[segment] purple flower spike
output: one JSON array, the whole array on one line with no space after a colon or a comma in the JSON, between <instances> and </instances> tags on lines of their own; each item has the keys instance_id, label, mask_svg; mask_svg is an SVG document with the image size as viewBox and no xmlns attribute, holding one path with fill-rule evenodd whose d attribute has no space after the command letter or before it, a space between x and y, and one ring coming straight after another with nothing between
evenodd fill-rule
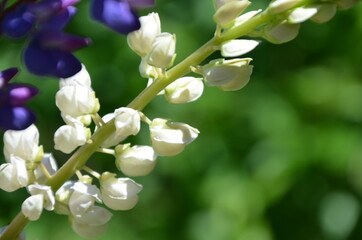
<instances>
[{"instance_id":1,"label":"purple flower spike","mask_svg":"<svg viewBox=\"0 0 362 240\"><path fill-rule=\"evenodd\" d=\"M67 34L65 34L61 32L53 32L49 31L42 34L40 34L37 38L37 40L44 49L57 49L62 51L71 52L89 45L92 41L88 38L85 38Z\"/></svg>"},{"instance_id":2,"label":"purple flower spike","mask_svg":"<svg viewBox=\"0 0 362 240\"><path fill-rule=\"evenodd\" d=\"M27 107L21 106L14 107L8 106L7 105L3 106L0 105L0 129L7 130L22 130L28 127L36 121L35 116Z\"/></svg>"},{"instance_id":3,"label":"purple flower spike","mask_svg":"<svg viewBox=\"0 0 362 240\"><path fill-rule=\"evenodd\" d=\"M4 71L0 72L0 82L5 83L0 85L0 129L5 130L21 130L26 128L35 122L35 116L27 107L23 106L25 102L33 97L38 94L38 90L34 87L30 85L26 84L14 83L9 83L10 79L19 71L15 68L11 68Z\"/></svg>"},{"instance_id":4,"label":"purple flower spike","mask_svg":"<svg viewBox=\"0 0 362 240\"><path fill-rule=\"evenodd\" d=\"M75 14L77 10L76 8L72 6L68 6L66 9L57 15L51 18L47 21L42 23L40 27L43 30L59 31L63 29L69 21Z\"/></svg>"},{"instance_id":5,"label":"purple flower spike","mask_svg":"<svg viewBox=\"0 0 362 240\"><path fill-rule=\"evenodd\" d=\"M34 15L27 11L27 7L24 5L15 11L11 12L10 12L4 16L4 18L2 22L2 29L3 33L11 37L16 38L20 38L24 36L29 33L34 26L36 20Z\"/></svg>"},{"instance_id":6,"label":"purple flower spike","mask_svg":"<svg viewBox=\"0 0 362 240\"><path fill-rule=\"evenodd\" d=\"M123 34L127 34L140 28L140 23L137 15L133 10L130 5L128 1L120 0L93 0L91 4L91 13L93 18L109 27L113 30L119 33Z\"/></svg>"},{"instance_id":7,"label":"purple flower spike","mask_svg":"<svg viewBox=\"0 0 362 240\"><path fill-rule=\"evenodd\" d=\"M26 49L24 53L24 60L25 64L30 72L37 75L42 76L50 76L60 78L67 78L74 75L81 70L82 67L80 61L71 54L70 52L62 51L58 49L49 49L43 48L37 44L32 43Z\"/></svg>"}]
</instances>

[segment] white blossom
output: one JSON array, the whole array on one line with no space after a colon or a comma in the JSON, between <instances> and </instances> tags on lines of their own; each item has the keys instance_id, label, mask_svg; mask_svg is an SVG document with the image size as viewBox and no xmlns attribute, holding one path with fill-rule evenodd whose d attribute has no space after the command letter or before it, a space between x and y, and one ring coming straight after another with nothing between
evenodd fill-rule
<instances>
[{"instance_id":1,"label":"white blossom","mask_svg":"<svg viewBox=\"0 0 362 240\"><path fill-rule=\"evenodd\" d=\"M165 156L173 156L178 154L182 152L186 145L190 143L195 140L199 133L198 130L186 124L182 123L175 122L171 122L165 119L157 118L152 121L150 125L151 140L152 146L158 155Z\"/></svg>"},{"instance_id":2,"label":"white blossom","mask_svg":"<svg viewBox=\"0 0 362 240\"><path fill-rule=\"evenodd\" d=\"M249 20L253 17L260 13L261 11L262 13L262 9L257 9L259 10L250 11L243 14L236 18L234 22L232 27L235 27L240 25Z\"/></svg>"},{"instance_id":3,"label":"white blossom","mask_svg":"<svg viewBox=\"0 0 362 240\"><path fill-rule=\"evenodd\" d=\"M116 129L116 135L118 135L120 139L121 138L125 138L129 136L130 135L135 135L139 132L140 128L140 121L141 121L139 112L138 111L131 108L123 107L119 108L114 111L114 116L115 120L114 122Z\"/></svg>"},{"instance_id":4,"label":"white blossom","mask_svg":"<svg viewBox=\"0 0 362 240\"><path fill-rule=\"evenodd\" d=\"M26 167L26 163L25 160L13 155L11 155L10 159L10 163L5 163L1 165L0 166L0 188L4 190L4 191L11 192L15 191L20 188L23 187L27 186L29 179Z\"/></svg>"},{"instance_id":5,"label":"white blossom","mask_svg":"<svg viewBox=\"0 0 362 240\"><path fill-rule=\"evenodd\" d=\"M116 165L118 169L122 171L125 175L130 176L144 176L150 173L154 168L156 164L157 155L151 146L139 146L137 145L130 147L129 143L124 145L120 145L116 147Z\"/></svg>"},{"instance_id":6,"label":"white blossom","mask_svg":"<svg viewBox=\"0 0 362 240\"><path fill-rule=\"evenodd\" d=\"M56 94L56 105L60 110L63 114L72 116L73 118L80 116L88 114L92 114L98 112L99 108L99 102L95 95L95 93L90 87L80 84L74 81L68 84L64 85Z\"/></svg>"},{"instance_id":7,"label":"white blossom","mask_svg":"<svg viewBox=\"0 0 362 240\"><path fill-rule=\"evenodd\" d=\"M55 194L55 196L56 202L54 211L59 214L67 215L71 215L68 205L70 197L74 191L72 187L73 187L76 182L71 180L68 180L59 188Z\"/></svg>"},{"instance_id":8,"label":"white blossom","mask_svg":"<svg viewBox=\"0 0 362 240\"><path fill-rule=\"evenodd\" d=\"M65 153L69 153L76 149L76 148L85 144L89 137L89 130L78 120L67 115L67 119L68 125L64 125L57 129L54 135L54 141L55 145L54 148L61 151Z\"/></svg>"},{"instance_id":9,"label":"white blossom","mask_svg":"<svg viewBox=\"0 0 362 240\"><path fill-rule=\"evenodd\" d=\"M291 8L297 4L301 2L301 0L278 0L271 2L268 8L268 9L271 14L276 14L287 10Z\"/></svg>"},{"instance_id":10,"label":"white blossom","mask_svg":"<svg viewBox=\"0 0 362 240\"><path fill-rule=\"evenodd\" d=\"M156 36L156 37L153 43L152 48L152 49L147 56L147 63L155 67L162 68L167 68L171 66L175 57L176 37L174 34L166 33L161 33Z\"/></svg>"},{"instance_id":11,"label":"white blossom","mask_svg":"<svg viewBox=\"0 0 362 240\"><path fill-rule=\"evenodd\" d=\"M253 50L259 43L259 41L254 40L238 39L234 39L236 40L231 40L223 43L221 46L221 55L225 57L234 57L242 55L247 53Z\"/></svg>"},{"instance_id":12,"label":"white blossom","mask_svg":"<svg viewBox=\"0 0 362 240\"><path fill-rule=\"evenodd\" d=\"M61 78L59 82L59 87L61 88L65 86L73 85L75 83L83 86L89 88L91 88L91 79L89 74L87 70L83 64L82 63L82 67L80 71L74 75L70 77L66 78Z\"/></svg>"},{"instance_id":13,"label":"white blossom","mask_svg":"<svg viewBox=\"0 0 362 240\"><path fill-rule=\"evenodd\" d=\"M21 208L24 215L26 217L30 220L33 221L38 220L43 210L43 208L50 211L54 209L55 199L52 191L50 187L51 186L39 185L29 185L28 190L31 195L31 196L26 199L23 203Z\"/></svg>"},{"instance_id":14,"label":"white blossom","mask_svg":"<svg viewBox=\"0 0 362 240\"><path fill-rule=\"evenodd\" d=\"M68 203L70 211L73 216L81 215L85 213L94 206L95 201L102 203L101 196L99 189L94 185L93 185L86 183L81 182L77 182L70 188L74 191L73 192L70 197Z\"/></svg>"},{"instance_id":15,"label":"white blossom","mask_svg":"<svg viewBox=\"0 0 362 240\"><path fill-rule=\"evenodd\" d=\"M136 52L138 55L143 56L147 55L151 50L152 48L153 43L157 35L161 33L161 26L159 17L157 13L151 13L146 16L143 16L139 18L140 23L141 25L140 29L139 29L128 34L127 39L128 43L132 50Z\"/></svg>"},{"instance_id":16,"label":"white blossom","mask_svg":"<svg viewBox=\"0 0 362 240\"><path fill-rule=\"evenodd\" d=\"M108 227L108 222L102 225L90 225L86 223L84 223L84 220L79 220L79 218L71 218L71 222L73 231L83 238L91 239L95 238L99 238L101 236L107 231ZM102 218L106 220L108 216L106 216Z\"/></svg>"},{"instance_id":17,"label":"white blossom","mask_svg":"<svg viewBox=\"0 0 362 240\"><path fill-rule=\"evenodd\" d=\"M161 72L163 71L161 70L163 69L152 66L147 63L147 57L142 57L141 60L141 62L139 66L139 71L141 76L145 78L151 78L155 79L159 77Z\"/></svg>"},{"instance_id":18,"label":"white blossom","mask_svg":"<svg viewBox=\"0 0 362 240\"><path fill-rule=\"evenodd\" d=\"M206 83L210 86L216 86L226 91L233 91L238 90L244 87L249 81L253 66L249 64L251 60L250 58L246 58L240 59L236 58L231 60L217 59L212 61L208 64L202 67L203 73Z\"/></svg>"},{"instance_id":19,"label":"white blossom","mask_svg":"<svg viewBox=\"0 0 362 240\"><path fill-rule=\"evenodd\" d=\"M4 142L4 154L7 161L10 162L10 155L12 154L21 158L28 161L34 161L38 159L38 158L42 159L42 147L38 146L39 144L39 133L37 127L33 124L27 128L23 130L7 130L4 134L3 138Z\"/></svg>"},{"instance_id":20,"label":"white blossom","mask_svg":"<svg viewBox=\"0 0 362 240\"><path fill-rule=\"evenodd\" d=\"M315 15L318 11L320 9L320 5L313 5L311 6L307 6L299 7L295 9L289 14L288 18L288 22L294 24L302 23L303 22L309 19Z\"/></svg>"},{"instance_id":21,"label":"white blossom","mask_svg":"<svg viewBox=\"0 0 362 240\"><path fill-rule=\"evenodd\" d=\"M42 161L41 162L50 175L54 175L58 168L57 164L52 154L50 153L45 153ZM43 171L39 165L34 171L34 174L37 182L40 183L44 183L47 181L47 177L44 175Z\"/></svg>"},{"instance_id":22,"label":"white blossom","mask_svg":"<svg viewBox=\"0 0 362 240\"><path fill-rule=\"evenodd\" d=\"M269 26L264 29L264 35L263 37L270 42L276 44L280 44L285 43L292 40L298 35L300 27L300 24L291 24L285 21L284 21L279 24L273 26Z\"/></svg>"},{"instance_id":23,"label":"white blossom","mask_svg":"<svg viewBox=\"0 0 362 240\"><path fill-rule=\"evenodd\" d=\"M251 3L250 1L246 0L235 0L233 1L222 1L223 3L222 4L216 3L215 5L217 9L217 10L213 17L215 22L219 25L223 27L225 26L237 18Z\"/></svg>"},{"instance_id":24,"label":"white blossom","mask_svg":"<svg viewBox=\"0 0 362 240\"><path fill-rule=\"evenodd\" d=\"M188 77L183 77L176 80L169 85L165 88L165 97L168 102L178 104L192 102L196 100L202 95L204 88L203 81L202 83L202 78Z\"/></svg>"},{"instance_id":25,"label":"white blossom","mask_svg":"<svg viewBox=\"0 0 362 240\"><path fill-rule=\"evenodd\" d=\"M132 208L137 204L138 200L138 194L142 189L142 185L138 184L130 178L115 178L116 174L106 172L101 175L100 181L100 185L102 197L104 204L108 207L114 210L128 210Z\"/></svg>"}]
</instances>

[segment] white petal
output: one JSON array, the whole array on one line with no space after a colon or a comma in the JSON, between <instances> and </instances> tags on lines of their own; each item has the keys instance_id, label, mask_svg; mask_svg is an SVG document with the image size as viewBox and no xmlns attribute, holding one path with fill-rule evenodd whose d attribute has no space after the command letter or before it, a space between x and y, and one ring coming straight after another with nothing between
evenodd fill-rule
<instances>
[{"instance_id":1,"label":"white petal","mask_svg":"<svg viewBox=\"0 0 362 240\"><path fill-rule=\"evenodd\" d=\"M294 24L301 23L307 20L315 15L318 11L320 7L319 4L318 6L302 7L297 8L294 10L292 12L289 16L288 18L288 22Z\"/></svg>"},{"instance_id":2,"label":"white petal","mask_svg":"<svg viewBox=\"0 0 362 240\"><path fill-rule=\"evenodd\" d=\"M34 221L38 220L43 210L43 195L39 194L28 197L25 201L24 201L21 208L24 215L24 216L28 218L29 220Z\"/></svg>"},{"instance_id":3,"label":"white petal","mask_svg":"<svg viewBox=\"0 0 362 240\"><path fill-rule=\"evenodd\" d=\"M33 195L43 195L44 204L44 208L50 211L54 209L55 202L55 198L52 190L50 186L44 185L38 185L32 184L34 185L29 185L27 188L30 194Z\"/></svg>"},{"instance_id":4,"label":"white petal","mask_svg":"<svg viewBox=\"0 0 362 240\"><path fill-rule=\"evenodd\" d=\"M83 214L77 217L76 216L77 220L78 221L91 226L99 226L108 223L112 216L112 213L106 209L102 207L96 206L94 206L89 209Z\"/></svg>"},{"instance_id":5,"label":"white petal","mask_svg":"<svg viewBox=\"0 0 362 240\"><path fill-rule=\"evenodd\" d=\"M320 5L321 7L318 11L311 19L313 21L319 23L323 23L328 21L332 18L333 18L336 13L337 9L337 5L334 3L325 3Z\"/></svg>"},{"instance_id":6,"label":"white petal","mask_svg":"<svg viewBox=\"0 0 362 240\"><path fill-rule=\"evenodd\" d=\"M102 201L100 197L100 192L96 185L87 184L80 182L76 182L72 188L75 191L79 192L79 193L91 196L98 202L101 203Z\"/></svg>"},{"instance_id":7,"label":"white petal","mask_svg":"<svg viewBox=\"0 0 362 240\"><path fill-rule=\"evenodd\" d=\"M89 74L87 70L83 64L82 63L82 68L79 72L72 76L67 78L60 78L59 85L60 83L60 88L64 87L65 86L70 85L74 83L76 83L86 87L91 88L91 79Z\"/></svg>"},{"instance_id":8,"label":"white petal","mask_svg":"<svg viewBox=\"0 0 362 240\"><path fill-rule=\"evenodd\" d=\"M107 230L108 226L108 224L106 224L98 226L93 226L85 224L80 222L75 219L72 219L72 228L79 236L89 239L98 238L104 234Z\"/></svg>"},{"instance_id":9,"label":"white petal","mask_svg":"<svg viewBox=\"0 0 362 240\"><path fill-rule=\"evenodd\" d=\"M227 57L234 57L242 55L247 53L253 50L259 43L259 41L252 40L238 39L236 40L234 40L228 41L222 44L221 48L221 52L222 56Z\"/></svg>"},{"instance_id":10,"label":"white petal","mask_svg":"<svg viewBox=\"0 0 362 240\"><path fill-rule=\"evenodd\" d=\"M17 182L18 180L19 185L23 187L27 185L29 180L28 173L27 174L26 164L24 160L20 158L13 156L11 156L11 162L13 163L16 170Z\"/></svg>"}]
</instances>

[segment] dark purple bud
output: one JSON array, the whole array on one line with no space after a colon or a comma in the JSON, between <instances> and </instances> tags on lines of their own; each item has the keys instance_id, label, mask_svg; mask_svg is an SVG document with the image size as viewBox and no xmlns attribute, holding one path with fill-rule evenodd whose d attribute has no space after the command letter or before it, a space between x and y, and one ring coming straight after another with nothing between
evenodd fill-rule
<instances>
[{"instance_id":1,"label":"dark purple bud","mask_svg":"<svg viewBox=\"0 0 362 240\"><path fill-rule=\"evenodd\" d=\"M28 6L28 11L35 15L38 22L43 22L47 20L58 12L62 10L62 2L59 0L42 0L44 1L37 2Z\"/></svg>"},{"instance_id":2,"label":"dark purple bud","mask_svg":"<svg viewBox=\"0 0 362 240\"><path fill-rule=\"evenodd\" d=\"M14 84L9 84L7 91L10 105L15 106L19 106L24 104L25 102L33 97L38 94L39 90L35 87L27 84L13 83Z\"/></svg>"},{"instance_id":3,"label":"dark purple bud","mask_svg":"<svg viewBox=\"0 0 362 240\"><path fill-rule=\"evenodd\" d=\"M12 11L6 14L2 22L2 29L3 33L11 37L15 38L19 38L24 36L30 32L34 25L36 20L34 15L32 13L28 12L26 6L21 6L21 7L14 11Z\"/></svg>"},{"instance_id":4,"label":"dark purple bud","mask_svg":"<svg viewBox=\"0 0 362 240\"><path fill-rule=\"evenodd\" d=\"M154 6L155 3L154 0L126 0L133 9L141 8L145 8Z\"/></svg>"},{"instance_id":5,"label":"dark purple bud","mask_svg":"<svg viewBox=\"0 0 362 240\"><path fill-rule=\"evenodd\" d=\"M98 21L104 24L113 30L119 33L123 34L127 34L140 28L140 23L137 15L132 9L128 2L129 1L111 0L93 0L91 4L91 13L93 18Z\"/></svg>"},{"instance_id":6,"label":"dark purple bud","mask_svg":"<svg viewBox=\"0 0 362 240\"><path fill-rule=\"evenodd\" d=\"M71 52L89 45L92 41L88 38L84 38L72 35L66 34L59 32L47 31L38 35L36 40L37 40L44 49L57 49L62 51Z\"/></svg>"},{"instance_id":7,"label":"dark purple bud","mask_svg":"<svg viewBox=\"0 0 362 240\"><path fill-rule=\"evenodd\" d=\"M82 66L78 59L73 56L70 52L67 52L56 49L47 49L43 48L36 44L31 44L24 50L24 62L26 66L30 72L36 75L43 76L50 76L60 78L66 78L74 75L81 70Z\"/></svg>"},{"instance_id":8,"label":"dark purple bud","mask_svg":"<svg viewBox=\"0 0 362 240\"><path fill-rule=\"evenodd\" d=\"M44 30L59 31L63 29L72 17L73 17L77 10L76 8L72 6L68 6L67 8L57 15L49 19L41 24L41 29Z\"/></svg>"},{"instance_id":9,"label":"dark purple bud","mask_svg":"<svg viewBox=\"0 0 362 240\"><path fill-rule=\"evenodd\" d=\"M0 89L4 88L11 79L18 73L18 69L16 68L12 68L2 71L0 71Z\"/></svg>"},{"instance_id":10,"label":"dark purple bud","mask_svg":"<svg viewBox=\"0 0 362 240\"><path fill-rule=\"evenodd\" d=\"M0 129L7 130L22 130L28 127L35 122L36 119L34 114L27 108L23 106L15 106L15 107L7 105L0 105Z\"/></svg>"}]
</instances>

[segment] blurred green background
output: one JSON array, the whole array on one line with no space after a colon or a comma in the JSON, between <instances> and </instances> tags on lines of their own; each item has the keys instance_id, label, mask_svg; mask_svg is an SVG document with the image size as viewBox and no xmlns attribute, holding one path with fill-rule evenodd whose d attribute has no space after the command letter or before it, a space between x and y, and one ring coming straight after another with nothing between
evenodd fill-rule
<instances>
[{"instance_id":1,"label":"blurred green background","mask_svg":"<svg viewBox=\"0 0 362 240\"><path fill-rule=\"evenodd\" d=\"M254 71L250 83L242 90L235 92L225 92L207 86L201 99L193 103L178 105L169 104L160 95L144 111L149 118L161 117L187 123L201 131L199 138L176 157L159 157L156 169L149 176L134 178L144 186L138 205L132 210L124 212L114 212L108 231L101 239L141 240L322 240L362 239L361 203L362 199L362 3L347 11L340 11L330 22L323 24L308 22L303 24L298 38L287 44L273 45L265 41L247 56L253 58ZM125 36L119 36L89 19L87 0L78 4L79 11L67 28L68 32L92 38L94 44L75 53L86 66L92 77L92 84L101 103L101 115L128 104L145 86L147 81L139 76L138 70L139 58L128 48ZM157 11L160 15L163 30L177 35L177 63L213 36L214 26L212 16L214 11L211 0L158 0L156 8L141 12ZM37 85L42 93L29 104L38 116L37 125L41 134L40 141L46 151L52 151L61 166L68 156L53 150L52 134L63 123L54 102L54 96L58 88L58 80L35 77L29 74L21 63L20 57L24 42L0 39L0 69L17 66L22 70L15 80ZM71 229L66 217L45 211L40 220L29 224L26 229L27 239L53 240L80 239ZM13 193L0 192L0 226L7 224L17 213L27 194L24 189ZM99 171L116 171L112 157L95 153L88 165ZM147 127L143 124L143 130L132 142L139 144L149 144ZM253 1L252 9L264 8L268 1ZM211 59L219 57L216 53Z\"/></svg>"}]
</instances>

